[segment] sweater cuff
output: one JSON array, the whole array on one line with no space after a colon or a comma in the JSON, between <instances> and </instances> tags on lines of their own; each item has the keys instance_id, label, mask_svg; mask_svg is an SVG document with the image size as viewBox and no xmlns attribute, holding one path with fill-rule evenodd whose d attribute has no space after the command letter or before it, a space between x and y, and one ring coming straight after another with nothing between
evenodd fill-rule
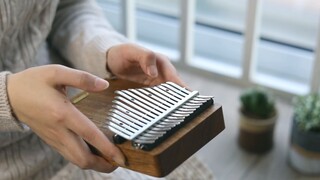
<instances>
[{"instance_id":1,"label":"sweater cuff","mask_svg":"<svg viewBox=\"0 0 320 180\"><path fill-rule=\"evenodd\" d=\"M96 66L95 71L98 72L98 76L105 78L110 79L115 77L110 71L107 66L107 53L109 49L113 46L129 42L126 38L121 35L117 33L111 34L110 32L109 34L101 35L94 38L92 40L86 47L86 51L87 59L89 59L87 62L92 62L96 63ZM90 61L93 57L96 61ZM114 38L110 38L110 36L112 37Z\"/></svg>"},{"instance_id":2,"label":"sweater cuff","mask_svg":"<svg viewBox=\"0 0 320 180\"><path fill-rule=\"evenodd\" d=\"M13 115L11 107L9 101L7 93L7 76L11 74L10 72L6 71L0 73L0 132L16 131L20 131L29 130L29 127L22 123L17 120Z\"/></svg>"}]
</instances>

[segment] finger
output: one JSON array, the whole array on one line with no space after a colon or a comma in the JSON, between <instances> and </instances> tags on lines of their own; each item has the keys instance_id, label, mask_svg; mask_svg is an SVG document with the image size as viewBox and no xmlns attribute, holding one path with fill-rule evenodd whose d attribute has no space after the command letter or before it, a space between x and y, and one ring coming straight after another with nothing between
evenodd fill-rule
<instances>
[{"instance_id":1,"label":"finger","mask_svg":"<svg viewBox=\"0 0 320 180\"><path fill-rule=\"evenodd\" d=\"M110 142L106 136L98 129L96 125L81 113L80 113L73 105L68 112L67 117L69 120L67 124L67 127L87 142L93 146L100 152L102 157L110 161L116 162L118 164L122 166L125 166L125 158L121 152L114 144Z\"/></svg>"},{"instance_id":2,"label":"finger","mask_svg":"<svg viewBox=\"0 0 320 180\"><path fill-rule=\"evenodd\" d=\"M164 80L166 81L170 81L175 83L181 86L186 87L186 83L183 82L183 81L179 76L176 70L172 64L171 63L169 59L165 55L158 53L156 55L158 66L158 68L163 70L162 73L163 71Z\"/></svg>"},{"instance_id":3,"label":"finger","mask_svg":"<svg viewBox=\"0 0 320 180\"><path fill-rule=\"evenodd\" d=\"M139 63L140 66L144 73L151 77L156 77L158 76L158 72L155 53L149 50L139 46L135 45L131 45L129 44L126 50L125 57L125 58L130 60L131 62L135 62Z\"/></svg>"},{"instance_id":4,"label":"finger","mask_svg":"<svg viewBox=\"0 0 320 180\"><path fill-rule=\"evenodd\" d=\"M88 147L84 141L78 136L72 132L67 130L64 136L63 135L64 146L65 152L64 152L67 157L73 163L83 169L91 169L102 172L106 172L108 173L113 171L116 167L109 163L104 159L91 153Z\"/></svg>"},{"instance_id":5,"label":"finger","mask_svg":"<svg viewBox=\"0 0 320 180\"><path fill-rule=\"evenodd\" d=\"M54 65L56 66L51 66L52 68L52 75L51 82L55 85L64 85L71 86L87 91L93 92L100 91L105 89L110 85L107 81L103 79L93 75L87 72L73 69L64 66Z\"/></svg>"}]
</instances>

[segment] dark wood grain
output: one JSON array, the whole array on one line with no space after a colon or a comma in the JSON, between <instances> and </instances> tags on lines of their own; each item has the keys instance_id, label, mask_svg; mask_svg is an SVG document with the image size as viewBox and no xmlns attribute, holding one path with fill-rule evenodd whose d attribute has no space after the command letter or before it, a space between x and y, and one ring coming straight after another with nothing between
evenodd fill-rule
<instances>
[{"instance_id":1,"label":"dark wood grain","mask_svg":"<svg viewBox=\"0 0 320 180\"><path fill-rule=\"evenodd\" d=\"M117 144L127 158L128 164L125 168L129 169L153 176L162 177L167 175L217 135L225 128L223 114L221 105L216 103L194 119L186 124L162 143L150 151L145 151L137 149L131 146L131 142L127 141L122 144ZM114 90L120 90L132 88L140 88L144 85L122 80L109 80L111 86L106 90L99 93L91 93L84 99L76 103L75 106L90 119L110 138L112 134L104 125L108 111L111 107L115 95Z\"/></svg>"}]
</instances>

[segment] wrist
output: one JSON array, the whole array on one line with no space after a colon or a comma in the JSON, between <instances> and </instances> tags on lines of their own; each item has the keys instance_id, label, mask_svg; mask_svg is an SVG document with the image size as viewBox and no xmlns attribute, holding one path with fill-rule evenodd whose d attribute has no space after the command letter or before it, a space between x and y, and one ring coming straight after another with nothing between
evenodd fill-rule
<instances>
[{"instance_id":1,"label":"wrist","mask_svg":"<svg viewBox=\"0 0 320 180\"><path fill-rule=\"evenodd\" d=\"M107 79L115 79L116 77L116 76L112 71L110 68L108 61L109 63L109 55L108 57L111 48L113 47L110 48L108 49L106 53L106 63L105 67L107 72Z\"/></svg>"}]
</instances>

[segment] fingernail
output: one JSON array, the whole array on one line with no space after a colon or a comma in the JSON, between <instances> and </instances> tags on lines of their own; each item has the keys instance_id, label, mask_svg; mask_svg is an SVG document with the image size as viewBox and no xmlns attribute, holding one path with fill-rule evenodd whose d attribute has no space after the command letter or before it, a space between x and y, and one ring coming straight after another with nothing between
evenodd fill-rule
<instances>
[{"instance_id":1,"label":"fingernail","mask_svg":"<svg viewBox=\"0 0 320 180\"><path fill-rule=\"evenodd\" d=\"M124 158L119 156L115 156L113 159L117 164L123 167L125 167L126 166L126 162Z\"/></svg>"},{"instance_id":2,"label":"fingernail","mask_svg":"<svg viewBox=\"0 0 320 180\"><path fill-rule=\"evenodd\" d=\"M95 87L99 89L104 89L108 88L109 84L108 81L105 80L100 78L96 78L95 81Z\"/></svg>"},{"instance_id":3,"label":"fingernail","mask_svg":"<svg viewBox=\"0 0 320 180\"><path fill-rule=\"evenodd\" d=\"M158 74L156 66L149 66L148 69L148 75L152 77L156 77Z\"/></svg>"}]
</instances>

